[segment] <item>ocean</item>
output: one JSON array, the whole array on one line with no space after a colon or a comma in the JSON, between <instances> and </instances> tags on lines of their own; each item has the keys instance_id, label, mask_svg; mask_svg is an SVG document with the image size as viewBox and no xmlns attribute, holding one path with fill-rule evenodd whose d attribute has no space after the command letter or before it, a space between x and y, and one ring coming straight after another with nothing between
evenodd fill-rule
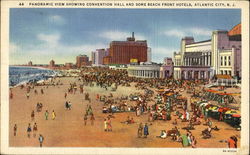
<instances>
[{"instance_id":1,"label":"ocean","mask_svg":"<svg viewBox=\"0 0 250 155\"><path fill-rule=\"evenodd\" d=\"M22 84L29 82L35 82L48 79L49 78L55 76L57 72L53 70L46 69L40 68L27 67L17 66L10 66L9 69L9 86L14 86Z\"/></svg>"}]
</instances>

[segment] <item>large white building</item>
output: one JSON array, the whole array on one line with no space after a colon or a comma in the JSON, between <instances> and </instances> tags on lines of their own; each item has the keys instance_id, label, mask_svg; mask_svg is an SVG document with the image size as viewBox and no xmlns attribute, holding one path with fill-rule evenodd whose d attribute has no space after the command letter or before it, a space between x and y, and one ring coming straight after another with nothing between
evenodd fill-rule
<instances>
[{"instance_id":1,"label":"large white building","mask_svg":"<svg viewBox=\"0 0 250 155\"><path fill-rule=\"evenodd\" d=\"M159 78L160 76L160 69L161 65L155 63L149 62L141 62L140 64L134 65L129 65L127 69L128 73L128 75L132 77L145 78Z\"/></svg>"},{"instance_id":2,"label":"large white building","mask_svg":"<svg viewBox=\"0 0 250 155\"><path fill-rule=\"evenodd\" d=\"M213 77L213 76L218 74L234 76L240 78L241 78L241 24L237 24L233 29L229 31L225 31L217 30L212 32L210 40L201 41L199 42L195 42L193 37L186 37L181 40L181 45L179 53L174 52L174 78L179 79L208 79Z\"/></svg>"},{"instance_id":3,"label":"large white building","mask_svg":"<svg viewBox=\"0 0 250 155\"><path fill-rule=\"evenodd\" d=\"M96 51L94 51L91 53L92 65L93 66L101 66L105 63L103 63L103 59L104 57L109 55L109 49L96 49Z\"/></svg>"}]
</instances>

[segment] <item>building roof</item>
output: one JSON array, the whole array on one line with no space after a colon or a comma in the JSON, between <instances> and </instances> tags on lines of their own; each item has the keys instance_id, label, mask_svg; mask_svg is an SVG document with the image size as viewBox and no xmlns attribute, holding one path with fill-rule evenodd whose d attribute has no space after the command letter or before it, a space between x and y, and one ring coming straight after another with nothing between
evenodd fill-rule
<instances>
[{"instance_id":1,"label":"building roof","mask_svg":"<svg viewBox=\"0 0 250 155\"><path fill-rule=\"evenodd\" d=\"M240 35L241 35L241 23L239 23L239 24L233 27L228 33L229 36Z\"/></svg>"}]
</instances>

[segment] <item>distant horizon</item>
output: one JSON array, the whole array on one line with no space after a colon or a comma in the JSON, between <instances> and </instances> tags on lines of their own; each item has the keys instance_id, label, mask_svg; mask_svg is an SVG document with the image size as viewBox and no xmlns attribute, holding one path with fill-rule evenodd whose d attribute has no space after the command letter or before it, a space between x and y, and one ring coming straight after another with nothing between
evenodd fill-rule
<instances>
[{"instance_id":1,"label":"distant horizon","mask_svg":"<svg viewBox=\"0 0 250 155\"><path fill-rule=\"evenodd\" d=\"M11 65L22 65L27 64L30 60L36 64L47 64L53 59L57 64L75 63L77 55L82 54L86 55L91 58L91 52L97 49L108 49L111 41L125 41L134 31L136 40L147 40L148 47L152 48L152 62L162 63L165 57L172 57L174 52L179 52L181 38L188 36L193 36L196 42L211 39L212 30L224 30L228 31L241 22L241 9L96 9L78 8L79 9L64 8L10 8L10 38L9 59Z\"/></svg>"}]
</instances>

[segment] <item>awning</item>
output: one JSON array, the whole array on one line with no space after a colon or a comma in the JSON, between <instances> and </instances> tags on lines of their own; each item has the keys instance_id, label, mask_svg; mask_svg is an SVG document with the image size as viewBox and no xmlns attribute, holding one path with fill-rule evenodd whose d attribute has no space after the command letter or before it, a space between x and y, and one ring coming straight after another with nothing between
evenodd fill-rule
<instances>
[{"instance_id":1,"label":"awning","mask_svg":"<svg viewBox=\"0 0 250 155\"><path fill-rule=\"evenodd\" d=\"M219 79L231 79L233 78L229 75L223 75L220 74L216 75L216 78Z\"/></svg>"},{"instance_id":2,"label":"awning","mask_svg":"<svg viewBox=\"0 0 250 155\"><path fill-rule=\"evenodd\" d=\"M215 92L213 93L217 92L218 92L218 91L210 89L206 91L211 92Z\"/></svg>"}]
</instances>

